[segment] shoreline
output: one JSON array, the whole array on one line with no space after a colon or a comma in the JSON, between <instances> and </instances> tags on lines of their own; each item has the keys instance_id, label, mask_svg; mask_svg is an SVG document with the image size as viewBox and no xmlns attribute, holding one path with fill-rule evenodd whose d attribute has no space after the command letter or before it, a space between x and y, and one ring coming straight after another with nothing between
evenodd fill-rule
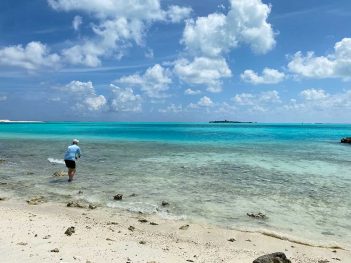
<instances>
[{"instance_id":1,"label":"shoreline","mask_svg":"<svg viewBox=\"0 0 351 263\"><path fill-rule=\"evenodd\" d=\"M272 237L268 234L241 231L222 228L216 226L193 223L183 220L174 220L164 219L159 216L134 213L118 209L111 209L99 207L95 209L77 208L66 207L65 203L43 203L36 205L30 205L24 202L11 200L2 200L0 204L0 230L2 234L0 238L0 252L4 262L49 262L61 260L61 262L181 262L219 262L250 263L259 256L275 252L284 252L292 262L303 263L336 262L346 262L351 256L351 252L345 249L316 247L289 241L277 236ZM75 232L70 237L64 234L65 230L70 226L75 226ZM58 252L51 252L57 248Z\"/></svg>"}]
</instances>

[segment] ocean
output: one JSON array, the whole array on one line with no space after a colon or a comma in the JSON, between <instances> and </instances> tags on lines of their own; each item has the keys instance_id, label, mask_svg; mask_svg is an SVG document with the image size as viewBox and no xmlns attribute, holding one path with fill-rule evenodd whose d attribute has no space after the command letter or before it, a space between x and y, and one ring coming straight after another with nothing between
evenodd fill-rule
<instances>
[{"instance_id":1,"label":"ocean","mask_svg":"<svg viewBox=\"0 0 351 263\"><path fill-rule=\"evenodd\" d=\"M351 145L340 144L340 139L351 135L351 125L341 124L259 124L159 123L133 123L50 122L46 123L0 123L0 196L21 200L39 194L54 202L64 202L75 200L91 202L104 207L154 214L171 219L184 219L193 222L217 225L221 227L259 232L314 244L348 246L351 242ZM69 184L66 177L53 177L53 172L66 170L63 160L63 154L73 138L79 138L83 157L77 162L77 173L74 182ZM248 217L246 213L258 213L259 211L268 217L264 220ZM123 194L123 201L114 201L113 196L118 193ZM162 201L167 201L169 206L161 206Z\"/></svg>"}]
</instances>

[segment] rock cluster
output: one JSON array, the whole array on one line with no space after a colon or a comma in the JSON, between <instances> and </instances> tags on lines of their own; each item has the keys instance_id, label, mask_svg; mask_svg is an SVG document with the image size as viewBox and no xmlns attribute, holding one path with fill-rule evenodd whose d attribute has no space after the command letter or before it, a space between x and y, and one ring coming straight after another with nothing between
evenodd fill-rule
<instances>
[{"instance_id":1,"label":"rock cluster","mask_svg":"<svg viewBox=\"0 0 351 263\"><path fill-rule=\"evenodd\" d=\"M122 194L118 194L113 197L115 201L116 200L122 200L123 196Z\"/></svg>"},{"instance_id":2,"label":"rock cluster","mask_svg":"<svg viewBox=\"0 0 351 263\"><path fill-rule=\"evenodd\" d=\"M45 202L45 198L42 196L35 196L25 201L30 205L37 205L41 203L44 203Z\"/></svg>"},{"instance_id":3,"label":"rock cluster","mask_svg":"<svg viewBox=\"0 0 351 263\"><path fill-rule=\"evenodd\" d=\"M290 263L292 262L288 259L287 258L285 254L281 252L275 252L277 253L268 254L260 257L254 260L253 263Z\"/></svg>"},{"instance_id":4,"label":"rock cluster","mask_svg":"<svg viewBox=\"0 0 351 263\"><path fill-rule=\"evenodd\" d=\"M75 234L75 227L72 226L68 228L67 229L65 232L66 235L69 236L71 236L74 232Z\"/></svg>"},{"instance_id":5,"label":"rock cluster","mask_svg":"<svg viewBox=\"0 0 351 263\"><path fill-rule=\"evenodd\" d=\"M260 212L256 214L252 213L247 213L247 217L248 216L252 218L259 219L266 219L267 217L266 215Z\"/></svg>"},{"instance_id":6,"label":"rock cluster","mask_svg":"<svg viewBox=\"0 0 351 263\"><path fill-rule=\"evenodd\" d=\"M82 208L86 208L86 206L82 204L78 203L80 202L71 201L67 203L67 207L73 207Z\"/></svg>"},{"instance_id":7,"label":"rock cluster","mask_svg":"<svg viewBox=\"0 0 351 263\"><path fill-rule=\"evenodd\" d=\"M342 138L340 142L343 143L351 143L351 137L344 137L346 138Z\"/></svg>"}]
</instances>

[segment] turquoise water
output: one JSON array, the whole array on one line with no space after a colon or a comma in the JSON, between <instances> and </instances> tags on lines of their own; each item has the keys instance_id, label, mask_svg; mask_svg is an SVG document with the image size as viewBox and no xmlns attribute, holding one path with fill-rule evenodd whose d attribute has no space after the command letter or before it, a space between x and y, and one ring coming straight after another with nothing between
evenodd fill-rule
<instances>
[{"instance_id":1,"label":"turquoise water","mask_svg":"<svg viewBox=\"0 0 351 263\"><path fill-rule=\"evenodd\" d=\"M178 219L185 218L190 221L210 223L231 228L282 233L282 235L324 244L351 244L351 145L339 144L340 138L351 135L351 125L307 124L218 124L196 123L12 123L0 124L0 159L6 160L0 163L0 181L8 184L0 186L0 195L23 199L40 193L53 201L84 200L104 206L158 214L167 218ZM65 178L55 178L51 175L56 171L65 170L62 160L65 149L73 138L79 138L83 156L79 161L76 179L73 184L68 184ZM247 212L262 212L268 216L268 220L255 220L246 216ZM112 201L115 193L124 193L124 201ZM161 207L162 200L170 202L170 207ZM84 194L77 194L80 189Z\"/></svg>"}]
</instances>

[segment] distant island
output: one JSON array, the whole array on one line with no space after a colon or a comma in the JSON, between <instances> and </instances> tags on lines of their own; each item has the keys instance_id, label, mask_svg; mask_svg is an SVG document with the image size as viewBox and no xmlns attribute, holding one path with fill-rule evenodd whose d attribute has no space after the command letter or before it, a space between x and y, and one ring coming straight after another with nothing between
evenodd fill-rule
<instances>
[{"instance_id":1,"label":"distant island","mask_svg":"<svg viewBox=\"0 0 351 263\"><path fill-rule=\"evenodd\" d=\"M208 123L255 123L253 122L247 122L235 121L231 121L225 120L221 121L215 120L217 121L211 121Z\"/></svg>"},{"instance_id":2,"label":"distant island","mask_svg":"<svg viewBox=\"0 0 351 263\"><path fill-rule=\"evenodd\" d=\"M19 121L5 120L0 120L0 123L41 123L44 121Z\"/></svg>"}]
</instances>

